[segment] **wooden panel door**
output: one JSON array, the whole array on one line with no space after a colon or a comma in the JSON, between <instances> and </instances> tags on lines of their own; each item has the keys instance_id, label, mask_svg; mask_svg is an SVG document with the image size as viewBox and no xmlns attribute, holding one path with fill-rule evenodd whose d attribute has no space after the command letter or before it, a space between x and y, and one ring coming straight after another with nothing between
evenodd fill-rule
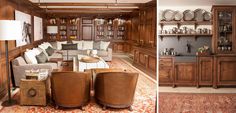
<instances>
[{"instance_id":1,"label":"wooden panel door","mask_svg":"<svg viewBox=\"0 0 236 113\"><path fill-rule=\"evenodd\" d=\"M217 60L217 85L230 85L228 86L236 85L236 75L235 77L236 73L236 57L218 57Z\"/></svg>"},{"instance_id":2,"label":"wooden panel door","mask_svg":"<svg viewBox=\"0 0 236 113\"><path fill-rule=\"evenodd\" d=\"M159 85L173 85L173 59L171 58L160 58L159 61Z\"/></svg>"},{"instance_id":3,"label":"wooden panel door","mask_svg":"<svg viewBox=\"0 0 236 113\"><path fill-rule=\"evenodd\" d=\"M93 25L82 25L82 34L81 32L82 36L82 40L92 40L93 38Z\"/></svg>"},{"instance_id":4,"label":"wooden panel door","mask_svg":"<svg viewBox=\"0 0 236 113\"><path fill-rule=\"evenodd\" d=\"M176 63L175 66L175 85L195 85L196 83L196 79L195 75L196 76L195 72L196 68L195 63Z\"/></svg>"},{"instance_id":5,"label":"wooden panel door","mask_svg":"<svg viewBox=\"0 0 236 113\"><path fill-rule=\"evenodd\" d=\"M156 71L156 67L157 69L156 63L157 65L156 61L156 57L150 56L149 54L148 61L148 68L154 71L155 73Z\"/></svg>"},{"instance_id":6,"label":"wooden panel door","mask_svg":"<svg viewBox=\"0 0 236 113\"><path fill-rule=\"evenodd\" d=\"M199 57L198 60L198 81L199 85L213 85L213 58L211 57Z\"/></svg>"},{"instance_id":7,"label":"wooden panel door","mask_svg":"<svg viewBox=\"0 0 236 113\"><path fill-rule=\"evenodd\" d=\"M173 71L172 67L168 67L160 66L159 69L159 83L160 85L167 84L173 84Z\"/></svg>"}]
</instances>

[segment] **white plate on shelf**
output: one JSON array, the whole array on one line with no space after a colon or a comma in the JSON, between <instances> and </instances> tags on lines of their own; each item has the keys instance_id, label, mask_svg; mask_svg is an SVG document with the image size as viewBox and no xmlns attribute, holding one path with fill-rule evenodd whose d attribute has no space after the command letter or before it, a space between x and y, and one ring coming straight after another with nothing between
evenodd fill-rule
<instances>
[{"instance_id":1,"label":"white plate on shelf","mask_svg":"<svg viewBox=\"0 0 236 113\"><path fill-rule=\"evenodd\" d=\"M203 15L204 20L206 21L210 21L212 16L211 13L206 11Z\"/></svg>"},{"instance_id":2,"label":"white plate on shelf","mask_svg":"<svg viewBox=\"0 0 236 113\"><path fill-rule=\"evenodd\" d=\"M196 9L194 12L195 17L194 20L197 21L203 21L204 19L203 15L206 11L202 9Z\"/></svg>"},{"instance_id":3,"label":"white plate on shelf","mask_svg":"<svg viewBox=\"0 0 236 113\"><path fill-rule=\"evenodd\" d=\"M185 21L190 21L194 19L194 12L190 10L185 10L183 13L184 17L183 15L183 18Z\"/></svg>"},{"instance_id":4,"label":"white plate on shelf","mask_svg":"<svg viewBox=\"0 0 236 113\"><path fill-rule=\"evenodd\" d=\"M163 12L163 17L165 21L172 21L174 17L175 11L168 9Z\"/></svg>"},{"instance_id":5,"label":"white plate on shelf","mask_svg":"<svg viewBox=\"0 0 236 113\"><path fill-rule=\"evenodd\" d=\"M176 11L174 15L174 20L179 21L183 19L183 13L179 11Z\"/></svg>"}]
</instances>

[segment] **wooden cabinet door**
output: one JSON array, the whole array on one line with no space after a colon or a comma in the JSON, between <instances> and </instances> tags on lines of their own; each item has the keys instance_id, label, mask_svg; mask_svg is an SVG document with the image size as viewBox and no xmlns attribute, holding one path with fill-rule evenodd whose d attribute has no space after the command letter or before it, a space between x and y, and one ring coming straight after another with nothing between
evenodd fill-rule
<instances>
[{"instance_id":1,"label":"wooden cabinet door","mask_svg":"<svg viewBox=\"0 0 236 113\"><path fill-rule=\"evenodd\" d=\"M217 60L217 85L227 85L231 86L232 85L236 85L236 57L218 57Z\"/></svg>"},{"instance_id":2,"label":"wooden cabinet door","mask_svg":"<svg viewBox=\"0 0 236 113\"><path fill-rule=\"evenodd\" d=\"M196 77L195 70L196 70L195 67L196 69L195 63L176 63L175 66L175 84L178 85L195 85L196 80L194 79L196 79L195 75Z\"/></svg>"},{"instance_id":3,"label":"wooden cabinet door","mask_svg":"<svg viewBox=\"0 0 236 113\"><path fill-rule=\"evenodd\" d=\"M199 57L198 60L198 79L199 85L213 85L213 58L211 57Z\"/></svg>"},{"instance_id":4,"label":"wooden cabinet door","mask_svg":"<svg viewBox=\"0 0 236 113\"><path fill-rule=\"evenodd\" d=\"M160 85L165 84L172 84L173 82L173 71L172 67L166 67L160 66L159 69L159 83Z\"/></svg>"},{"instance_id":5,"label":"wooden cabinet door","mask_svg":"<svg viewBox=\"0 0 236 113\"><path fill-rule=\"evenodd\" d=\"M91 25L82 25L82 39L85 40L93 40L93 26Z\"/></svg>"}]
</instances>

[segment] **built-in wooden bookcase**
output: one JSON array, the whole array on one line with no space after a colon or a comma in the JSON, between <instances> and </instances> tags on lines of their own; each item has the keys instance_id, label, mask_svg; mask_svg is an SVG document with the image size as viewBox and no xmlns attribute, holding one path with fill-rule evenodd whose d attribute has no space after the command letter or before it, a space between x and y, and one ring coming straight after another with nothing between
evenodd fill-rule
<instances>
[{"instance_id":1,"label":"built-in wooden bookcase","mask_svg":"<svg viewBox=\"0 0 236 113\"><path fill-rule=\"evenodd\" d=\"M95 40L125 40L126 38L126 20L122 19L121 19L115 18L117 19L95 19Z\"/></svg>"},{"instance_id":2,"label":"built-in wooden bookcase","mask_svg":"<svg viewBox=\"0 0 236 113\"><path fill-rule=\"evenodd\" d=\"M48 39L51 40L66 40L79 39L79 26L80 22L78 21L81 19L77 18L50 18L49 20L48 18L47 26L58 26L58 31L57 35L54 35L48 34Z\"/></svg>"}]
</instances>

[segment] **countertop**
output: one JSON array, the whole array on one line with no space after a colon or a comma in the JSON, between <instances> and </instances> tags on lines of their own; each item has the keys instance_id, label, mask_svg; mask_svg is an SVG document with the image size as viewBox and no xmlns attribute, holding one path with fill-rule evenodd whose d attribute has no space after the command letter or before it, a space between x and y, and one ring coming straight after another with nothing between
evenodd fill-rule
<instances>
[{"instance_id":1,"label":"countertop","mask_svg":"<svg viewBox=\"0 0 236 113\"><path fill-rule=\"evenodd\" d=\"M196 62L197 60L197 56L195 55L179 55L175 56L169 55L162 55L164 56L160 55L160 58L170 57L174 58L174 62Z\"/></svg>"}]
</instances>

